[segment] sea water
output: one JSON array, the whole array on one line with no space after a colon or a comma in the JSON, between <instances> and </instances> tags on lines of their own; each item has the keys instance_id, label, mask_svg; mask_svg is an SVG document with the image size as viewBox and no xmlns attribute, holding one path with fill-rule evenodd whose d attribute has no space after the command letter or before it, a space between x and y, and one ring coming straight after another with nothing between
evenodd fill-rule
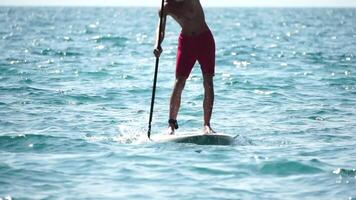
<instances>
[{"instance_id":1,"label":"sea water","mask_svg":"<svg viewBox=\"0 0 356 200\"><path fill-rule=\"evenodd\" d=\"M146 140L155 61L152 53L158 16L156 8L122 8L0 7L0 199L247 199L342 199L347 200L356 198L356 69L356 9L310 8L287 9L261 8L209 8L205 10L207 21L215 37L216 45L215 103L211 125L217 132L236 137L234 146L200 146L192 144L156 143ZM152 135L165 134L168 117L169 101L174 81L175 60L179 27L169 18L159 67L156 98L152 126ZM182 104L178 119L180 124L179 134L201 132L203 120L202 102L203 92L201 72L198 63L187 81L182 98Z\"/></svg>"}]
</instances>

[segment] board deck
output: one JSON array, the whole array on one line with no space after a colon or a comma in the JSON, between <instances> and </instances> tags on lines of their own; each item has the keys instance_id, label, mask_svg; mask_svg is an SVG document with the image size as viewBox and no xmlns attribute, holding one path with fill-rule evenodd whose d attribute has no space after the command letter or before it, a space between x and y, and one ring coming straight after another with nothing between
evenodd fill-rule
<instances>
[{"instance_id":1,"label":"board deck","mask_svg":"<svg viewBox=\"0 0 356 200\"><path fill-rule=\"evenodd\" d=\"M192 134L190 135L165 135L155 136L155 137L151 139L156 142L165 142L184 143L190 143L200 145L231 145L235 142L232 136L221 134Z\"/></svg>"}]
</instances>

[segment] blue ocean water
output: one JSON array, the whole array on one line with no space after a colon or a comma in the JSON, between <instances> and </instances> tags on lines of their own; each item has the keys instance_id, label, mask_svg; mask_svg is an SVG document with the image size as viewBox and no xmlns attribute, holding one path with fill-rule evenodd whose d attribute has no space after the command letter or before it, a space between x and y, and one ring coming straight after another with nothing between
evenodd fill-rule
<instances>
[{"instance_id":1,"label":"blue ocean water","mask_svg":"<svg viewBox=\"0 0 356 200\"><path fill-rule=\"evenodd\" d=\"M218 132L236 136L235 146L201 146L190 144L154 143L147 141L146 136L155 58L152 54L157 17L157 8L72 8L0 7L0 199L233 199L356 199L356 193L356 70L356 9L320 9L302 8L294 9L254 8L206 8L207 21L215 37L217 49L217 63L215 81L216 100L213 114L212 125ZM169 18L160 64L152 134L164 134L168 116L168 104L174 79L175 56L179 27ZM187 83L183 94L181 111L179 117L181 127L178 133L200 132L202 123L202 107L203 89L200 68L196 66Z\"/></svg>"}]
</instances>

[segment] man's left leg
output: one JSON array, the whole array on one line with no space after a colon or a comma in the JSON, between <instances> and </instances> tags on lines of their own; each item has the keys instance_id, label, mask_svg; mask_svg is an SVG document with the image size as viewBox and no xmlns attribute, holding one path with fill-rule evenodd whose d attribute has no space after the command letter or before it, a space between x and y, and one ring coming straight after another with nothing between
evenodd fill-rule
<instances>
[{"instance_id":1,"label":"man's left leg","mask_svg":"<svg viewBox=\"0 0 356 200\"><path fill-rule=\"evenodd\" d=\"M204 134L210 134L215 132L211 128L210 123L210 119L211 119L214 101L214 92L213 79L215 72L215 42L212 33L209 31L200 36L198 39L199 43L198 58L199 63L200 63L204 81L204 100L203 104L204 114Z\"/></svg>"},{"instance_id":2,"label":"man's left leg","mask_svg":"<svg viewBox=\"0 0 356 200\"><path fill-rule=\"evenodd\" d=\"M204 74L203 76L204 92L204 99L203 103L204 115L204 134L210 134L215 133L212 129L210 125L210 121L212 114L213 107L214 101L214 94L213 75Z\"/></svg>"},{"instance_id":3,"label":"man's left leg","mask_svg":"<svg viewBox=\"0 0 356 200\"><path fill-rule=\"evenodd\" d=\"M169 118L169 134L172 135L174 134L176 128L175 126L177 122L176 120L177 118L178 112L180 107L182 91L183 91L185 84L187 78L182 76L182 77L177 76L176 79L171 97L170 101ZM171 123L171 120L175 120L173 121Z\"/></svg>"}]
</instances>

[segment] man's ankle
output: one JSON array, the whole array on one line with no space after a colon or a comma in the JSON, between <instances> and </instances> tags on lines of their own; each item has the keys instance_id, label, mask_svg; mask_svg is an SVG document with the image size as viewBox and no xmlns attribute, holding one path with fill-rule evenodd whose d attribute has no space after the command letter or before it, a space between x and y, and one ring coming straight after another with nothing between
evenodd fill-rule
<instances>
[{"instance_id":1,"label":"man's ankle","mask_svg":"<svg viewBox=\"0 0 356 200\"><path fill-rule=\"evenodd\" d=\"M169 126L173 129L171 130L178 129L179 128L178 123L176 119L169 119L168 122Z\"/></svg>"}]
</instances>

